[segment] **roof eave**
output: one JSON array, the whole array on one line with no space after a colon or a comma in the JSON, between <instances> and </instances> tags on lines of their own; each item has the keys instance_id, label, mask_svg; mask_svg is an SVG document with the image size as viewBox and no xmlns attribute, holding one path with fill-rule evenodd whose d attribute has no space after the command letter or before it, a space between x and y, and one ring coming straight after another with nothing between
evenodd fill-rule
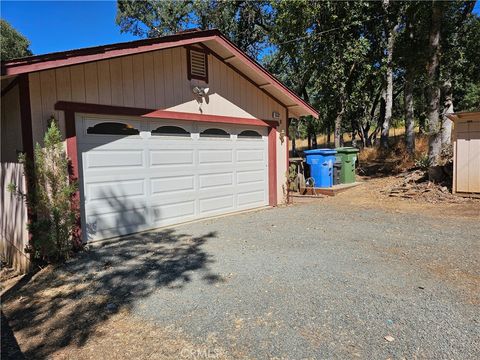
<instances>
[{"instance_id":1,"label":"roof eave","mask_svg":"<svg viewBox=\"0 0 480 360\"><path fill-rule=\"evenodd\" d=\"M68 66L130 55L176 47L212 40L218 41L221 45L225 47L256 73L267 78L276 89L288 95L289 100L296 105L292 112L299 116L308 116L319 117L318 112L286 86L257 62L249 57L227 38L217 29L195 31L176 34L159 38L138 40L134 41L67 51L34 56L6 61L1 63L1 72L2 78L27 73L51 69L59 67Z\"/></svg>"}]
</instances>

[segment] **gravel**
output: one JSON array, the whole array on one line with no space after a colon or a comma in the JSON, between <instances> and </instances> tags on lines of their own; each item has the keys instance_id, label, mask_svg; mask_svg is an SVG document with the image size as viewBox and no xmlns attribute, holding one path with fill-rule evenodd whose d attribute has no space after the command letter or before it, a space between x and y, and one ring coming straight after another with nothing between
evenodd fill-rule
<instances>
[{"instance_id":1,"label":"gravel","mask_svg":"<svg viewBox=\"0 0 480 360\"><path fill-rule=\"evenodd\" d=\"M192 267L167 285L155 288L133 302L132 313L135 318L184 331L197 345L216 343L234 357L303 359L308 358L370 358L374 359L427 358L469 359L480 358L479 295L479 247L480 221L476 219L443 219L411 214L338 206L334 202L321 200L305 204L246 213L174 227L174 232L200 238L208 233L208 239L199 246L210 260L201 267Z\"/></svg>"}]
</instances>

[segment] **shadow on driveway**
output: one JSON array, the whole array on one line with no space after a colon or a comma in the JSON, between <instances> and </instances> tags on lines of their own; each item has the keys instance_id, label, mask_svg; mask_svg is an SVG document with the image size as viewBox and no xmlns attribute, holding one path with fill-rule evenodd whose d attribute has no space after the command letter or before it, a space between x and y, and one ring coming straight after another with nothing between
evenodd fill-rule
<instances>
[{"instance_id":1,"label":"shadow on driveway","mask_svg":"<svg viewBox=\"0 0 480 360\"><path fill-rule=\"evenodd\" d=\"M8 323L15 332L26 358L43 359L68 346L83 346L96 327L117 312L130 310L136 301L150 295L161 287L181 288L190 281L194 272L207 284L215 284L222 279L210 271L209 266L213 261L212 257L201 248L206 241L216 237L216 232L211 232L199 237L178 233L174 230L164 230L129 236L125 239L106 242L82 253L59 268L40 271L21 287L8 292L3 297L4 310Z\"/></svg>"}]
</instances>

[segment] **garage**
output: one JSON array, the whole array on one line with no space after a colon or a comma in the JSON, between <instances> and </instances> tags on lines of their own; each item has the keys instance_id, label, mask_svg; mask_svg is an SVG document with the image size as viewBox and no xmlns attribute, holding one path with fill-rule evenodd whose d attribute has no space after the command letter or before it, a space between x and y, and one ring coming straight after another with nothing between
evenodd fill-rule
<instances>
[{"instance_id":1,"label":"garage","mask_svg":"<svg viewBox=\"0 0 480 360\"><path fill-rule=\"evenodd\" d=\"M106 117L91 115L77 115L75 120L77 137L79 166L81 170L81 203L84 240L95 240L108 238L201 218L261 207L268 205L268 136L266 127L188 121L145 119L130 117Z\"/></svg>"},{"instance_id":2,"label":"garage","mask_svg":"<svg viewBox=\"0 0 480 360\"><path fill-rule=\"evenodd\" d=\"M191 31L159 37L15 59L2 63L2 141L1 163L16 161L19 152L23 152L28 160L33 160L34 144L43 145L44 136L52 120L56 121L64 140L70 180L79 186L74 197L78 220L72 234L75 242L87 242L120 236L208 217L281 204L287 199L289 122L300 117L319 117L318 112L273 75L247 55L217 29ZM0 203L0 212L7 214L8 223L5 228L15 229L15 235L4 245L20 258L30 238L25 230L33 215L24 210L25 216L20 220L15 213L21 200L14 205L6 207ZM15 167L17 174L22 174L21 164Z\"/></svg>"}]
</instances>

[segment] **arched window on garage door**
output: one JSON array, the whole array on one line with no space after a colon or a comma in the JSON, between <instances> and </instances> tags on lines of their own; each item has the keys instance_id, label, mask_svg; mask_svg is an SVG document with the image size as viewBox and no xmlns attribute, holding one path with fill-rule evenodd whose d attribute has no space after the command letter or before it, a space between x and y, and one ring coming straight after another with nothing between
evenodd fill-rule
<instances>
[{"instance_id":1,"label":"arched window on garage door","mask_svg":"<svg viewBox=\"0 0 480 360\"><path fill-rule=\"evenodd\" d=\"M130 125L126 123L114 122L102 122L88 128L87 130L87 134L117 135L125 136L129 135L139 135L139 130Z\"/></svg>"},{"instance_id":2,"label":"arched window on garage door","mask_svg":"<svg viewBox=\"0 0 480 360\"><path fill-rule=\"evenodd\" d=\"M186 137L190 137L190 132L189 132L182 128L177 126L161 126L151 132L152 135L157 136L173 136Z\"/></svg>"},{"instance_id":3,"label":"arched window on garage door","mask_svg":"<svg viewBox=\"0 0 480 360\"><path fill-rule=\"evenodd\" d=\"M245 130L238 134L238 138L262 138L262 135L256 131L252 130Z\"/></svg>"},{"instance_id":4,"label":"arched window on garage door","mask_svg":"<svg viewBox=\"0 0 480 360\"><path fill-rule=\"evenodd\" d=\"M206 137L225 138L230 138L230 134L229 133L222 129L216 128L209 128L200 133L200 137Z\"/></svg>"}]
</instances>

